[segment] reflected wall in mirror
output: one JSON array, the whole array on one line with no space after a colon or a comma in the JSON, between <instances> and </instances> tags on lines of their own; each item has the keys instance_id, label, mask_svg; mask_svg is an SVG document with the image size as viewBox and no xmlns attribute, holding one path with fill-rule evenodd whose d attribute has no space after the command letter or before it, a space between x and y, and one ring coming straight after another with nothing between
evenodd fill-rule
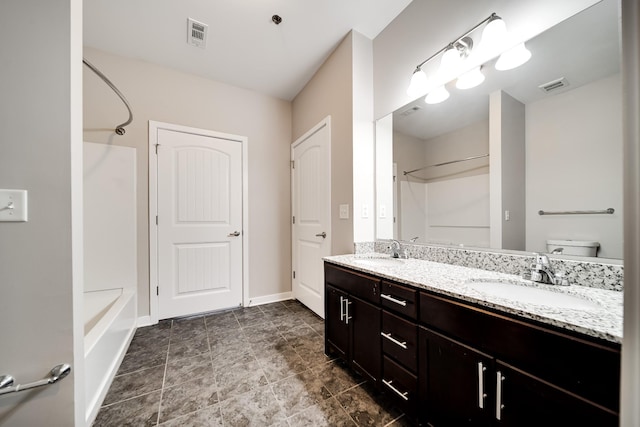
<instances>
[{"instance_id":1,"label":"reflected wall in mirror","mask_svg":"<svg viewBox=\"0 0 640 427\"><path fill-rule=\"evenodd\" d=\"M486 81L480 86L464 91L455 88L455 82L449 83L450 98L442 104L429 105L421 98L376 122L376 150L377 238L407 240L417 237L417 242L540 252L547 252L547 240L575 240L599 242L598 257L622 259L622 94L620 74L618 0L604 0L527 42L527 46L533 55L529 62L513 70L496 72L493 60L483 65ZM614 208L614 214L539 215L538 211L582 211L603 210ZM484 157L437 166L441 164L486 155Z\"/></svg>"}]
</instances>

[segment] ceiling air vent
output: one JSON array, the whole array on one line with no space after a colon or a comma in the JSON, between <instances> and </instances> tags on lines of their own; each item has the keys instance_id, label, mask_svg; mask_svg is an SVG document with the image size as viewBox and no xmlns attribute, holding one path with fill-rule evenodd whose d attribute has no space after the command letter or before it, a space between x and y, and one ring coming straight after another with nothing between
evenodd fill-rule
<instances>
[{"instance_id":1,"label":"ceiling air vent","mask_svg":"<svg viewBox=\"0 0 640 427\"><path fill-rule=\"evenodd\" d=\"M560 78L538 86L540 90L541 90L546 93L548 93L569 86L569 82L565 79L567 78L561 77L563 78Z\"/></svg>"},{"instance_id":2,"label":"ceiling air vent","mask_svg":"<svg viewBox=\"0 0 640 427\"><path fill-rule=\"evenodd\" d=\"M422 109L422 107L417 105L415 105L403 111L399 114L401 117L405 117L413 114L421 109Z\"/></svg>"},{"instance_id":3,"label":"ceiling air vent","mask_svg":"<svg viewBox=\"0 0 640 427\"><path fill-rule=\"evenodd\" d=\"M208 28L208 25L195 20L191 18L188 18L188 44L204 49L206 46L206 40Z\"/></svg>"}]
</instances>

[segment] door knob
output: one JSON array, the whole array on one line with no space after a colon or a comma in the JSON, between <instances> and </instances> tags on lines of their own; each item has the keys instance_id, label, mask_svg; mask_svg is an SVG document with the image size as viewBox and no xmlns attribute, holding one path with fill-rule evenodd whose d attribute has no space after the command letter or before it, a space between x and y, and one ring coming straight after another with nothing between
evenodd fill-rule
<instances>
[{"instance_id":1,"label":"door knob","mask_svg":"<svg viewBox=\"0 0 640 427\"><path fill-rule=\"evenodd\" d=\"M234 232L229 234L228 237L236 237L240 236L241 233L238 231L234 231Z\"/></svg>"},{"instance_id":2,"label":"door knob","mask_svg":"<svg viewBox=\"0 0 640 427\"><path fill-rule=\"evenodd\" d=\"M326 238L327 234L326 236L326 232L324 232L314 235L317 237L322 237L323 239Z\"/></svg>"}]
</instances>

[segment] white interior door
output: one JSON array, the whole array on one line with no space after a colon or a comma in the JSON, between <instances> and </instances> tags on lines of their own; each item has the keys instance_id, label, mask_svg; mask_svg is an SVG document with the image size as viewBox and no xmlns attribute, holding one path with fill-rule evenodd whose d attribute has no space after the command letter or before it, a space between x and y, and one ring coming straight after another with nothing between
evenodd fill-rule
<instances>
[{"instance_id":1,"label":"white interior door","mask_svg":"<svg viewBox=\"0 0 640 427\"><path fill-rule=\"evenodd\" d=\"M330 119L327 118L292 144L293 167L292 172L292 209L293 218L292 233L293 241L292 262L294 273L292 285L294 297L304 304L324 319L324 279L322 258L331 254L331 228L330 219L331 207L330 184Z\"/></svg>"},{"instance_id":2,"label":"white interior door","mask_svg":"<svg viewBox=\"0 0 640 427\"><path fill-rule=\"evenodd\" d=\"M243 288L242 265L243 257L242 220L242 142L203 134L165 129L157 129L157 235L158 311L159 319L188 315L242 305Z\"/></svg>"}]
</instances>

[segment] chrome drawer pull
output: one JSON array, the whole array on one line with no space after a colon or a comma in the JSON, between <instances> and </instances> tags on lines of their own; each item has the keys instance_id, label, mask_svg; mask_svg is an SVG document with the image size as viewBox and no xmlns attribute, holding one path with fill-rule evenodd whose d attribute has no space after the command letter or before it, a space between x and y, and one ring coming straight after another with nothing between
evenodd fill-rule
<instances>
[{"instance_id":1,"label":"chrome drawer pull","mask_svg":"<svg viewBox=\"0 0 640 427\"><path fill-rule=\"evenodd\" d=\"M383 294L381 294L381 297L387 300L395 303L404 307L406 307L407 303L406 301L399 300L389 295Z\"/></svg>"},{"instance_id":2,"label":"chrome drawer pull","mask_svg":"<svg viewBox=\"0 0 640 427\"><path fill-rule=\"evenodd\" d=\"M389 388L406 401L407 401L410 399L407 397L408 393L409 392L401 392L392 385L392 381L387 381L383 379L382 382Z\"/></svg>"},{"instance_id":3,"label":"chrome drawer pull","mask_svg":"<svg viewBox=\"0 0 640 427\"><path fill-rule=\"evenodd\" d=\"M340 321L342 322L344 318L344 299L341 295L340 297Z\"/></svg>"},{"instance_id":4,"label":"chrome drawer pull","mask_svg":"<svg viewBox=\"0 0 640 427\"><path fill-rule=\"evenodd\" d=\"M386 334L383 332L381 332L381 336L382 336L390 341L404 349L407 349L406 341L401 342L395 339L391 336L391 333Z\"/></svg>"}]
</instances>

